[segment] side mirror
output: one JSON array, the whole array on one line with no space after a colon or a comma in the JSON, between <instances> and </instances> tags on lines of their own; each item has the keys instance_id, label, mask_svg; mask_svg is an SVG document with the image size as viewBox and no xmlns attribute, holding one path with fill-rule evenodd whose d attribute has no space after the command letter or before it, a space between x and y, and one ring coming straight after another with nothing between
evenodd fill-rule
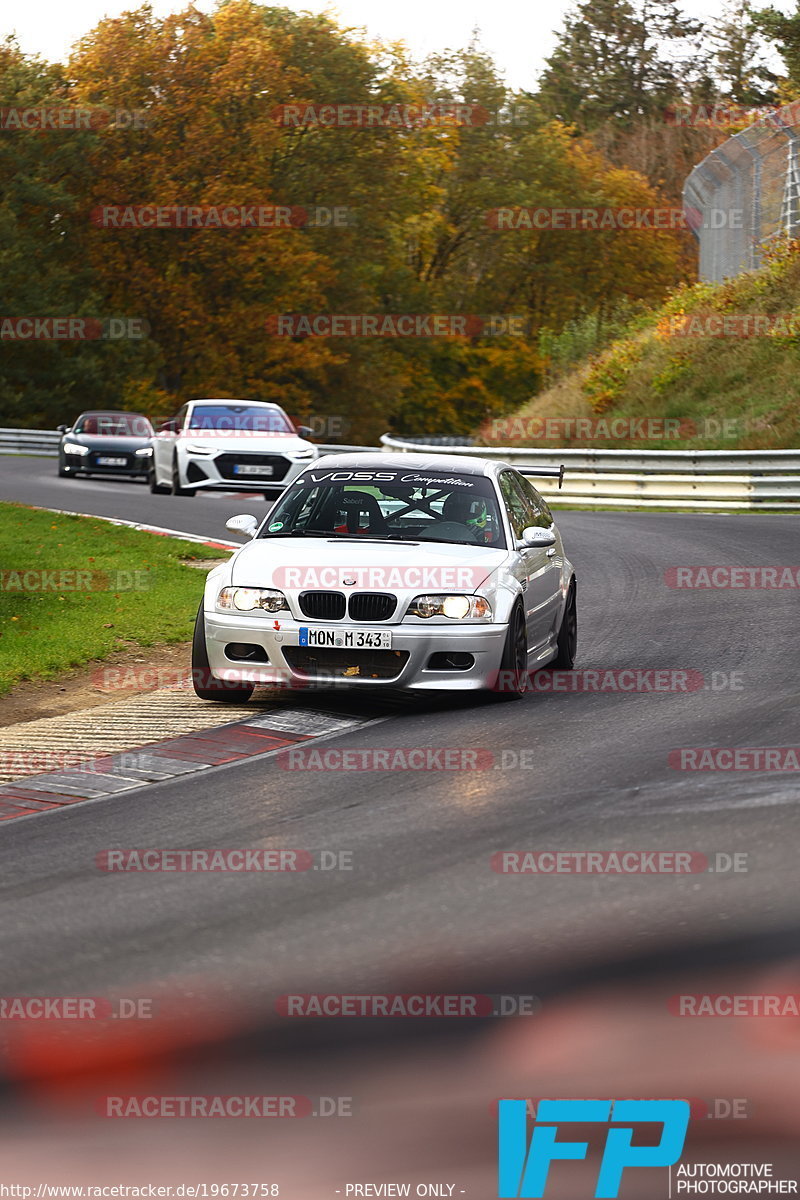
<instances>
[{"instance_id":1,"label":"side mirror","mask_svg":"<svg viewBox=\"0 0 800 1200\"><path fill-rule=\"evenodd\" d=\"M522 537L522 544L527 548L547 548L556 545L556 535L552 530L541 527L527 527L523 530Z\"/></svg>"},{"instance_id":2,"label":"side mirror","mask_svg":"<svg viewBox=\"0 0 800 1200\"><path fill-rule=\"evenodd\" d=\"M296 426L297 432L300 437L306 438L310 438L313 434L313 430L310 426L303 425Z\"/></svg>"},{"instance_id":3,"label":"side mirror","mask_svg":"<svg viewBox=\"0 0 800 1200\"><path fill-rule=\"evenodd\" d=\"M63 424L57 425L57 431L60 433L64 433L68 432L69 427Z\"/></svg>"},{"instance_id":4,"label":"side mirror","mask_svg":"<svg viewBox=\"0 0 800 1200\"><path fill-rule=\"evenodd\" d=\"M240 514L229 518L226 522L226 527L229 531L243 534L250 538L254 537L258 528L258 522L255 517L249 514Z\"/></svg>"}]
</instances>

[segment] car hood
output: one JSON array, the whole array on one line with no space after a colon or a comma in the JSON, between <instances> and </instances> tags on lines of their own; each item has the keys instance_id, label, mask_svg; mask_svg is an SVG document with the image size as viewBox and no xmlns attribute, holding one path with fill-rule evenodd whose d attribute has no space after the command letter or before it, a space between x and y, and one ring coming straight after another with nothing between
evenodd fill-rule
<instances>
[{"instance_id":1,"label":"car hood","mask_svg":"<svg viewBox=\"0 0 800 1200\"><path fill-rule=\"evenodd\" d=\"M351 539L337 538L265 538L246 543L231 562L231 583L235 585L274 587L291 592L322 589L389 591L397 594L447 591L470 592L481 586L507 558L508 550L487 547L440 543L384 543L355 537Z\"/></svg>"},{"instance_id":2,"label":"car hood","mask_svg":"<svg viewBox=\"0 0 800 1200\"><path fill-rule=\"evenodd\" d=\"M183 431L180 437L180 444L185 445L195 444L199 447L216 452L227 451L233 453L273 453L278 454L295 453L310 449L316 449L311 442L291 434L261 434L228 432L194 431Z\"/></svg>"},{"instance_id":3,"label":"car hood","mask_svg":"<svg viewBox=\"0 0 800 1200\"><path fill-rule=\"evenodd\" d=\"M73 442L85 446L94 451L107 451L112 452L117 451L131 453L137 449L150 445L149 437L104 435L94 435L65 433L62 437L62 441Z\"/></svg>"}]
</instances>

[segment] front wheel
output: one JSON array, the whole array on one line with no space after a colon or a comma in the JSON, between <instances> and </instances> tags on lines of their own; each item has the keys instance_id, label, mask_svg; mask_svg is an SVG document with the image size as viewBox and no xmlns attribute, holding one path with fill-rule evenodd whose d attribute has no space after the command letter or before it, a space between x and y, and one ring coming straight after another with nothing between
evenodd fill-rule
<instances>
[{"instance_id":1,"label":"front wheel","mask_svg":"<svg viewBox=\"0 0 800 1200\"><path fill-rule=\"evenodd\" d=\"M171 494L174 496L191 497L195 497L195 489L181 487L178 463L177 458L173 459L172 476L172 481Z\"/></svg>"},{"instance_id":2,"label":"front wheel","mask_svg":"<svg viewBox=\"0 0 800 1200\"><path fill-rule=\"evenodd\" d=\"M577 590L575 578L570 584L561 625L557 640L557 656L549 666L556 669L572 670L577 656Z\"/></svg>"},{"instance_id":3,"label":"front wheel","mask_svg":"<svg viewBox=\"0 0 800 1200\"><path fill-rule=\"evenodd\" d=\"M218 679L212 674L208 658L205 634L203 606L201 602L196 619L192 647L192 679L194 691L198 697L204 700L230 704L246 704L254 690L254 685Z\"/></svg>"},{"instance_id":4,"label":"front wheel","mask_svg":"<svg viewBox=\"0 0 800 1200\"><path fill-rule=\"evenodd\" d=\"M519 700L525 693L528 685L527 662L527 632L524 612L521 605L517 604L512 612L508 627L500 668L494 690L498 697L505 700Z\"/></svg>"},{"instance_id":5,"label":"front wheel","mask_svg":"<svg viewBox=\"0 0 800 1200\"><path fill-rule=\"evenodd\" d=\"M148 470L148 480L150 492L154 494L169 494L170 488L158 483L157 480L154 463L151 461Z\"/></svg>"}]
</instances>

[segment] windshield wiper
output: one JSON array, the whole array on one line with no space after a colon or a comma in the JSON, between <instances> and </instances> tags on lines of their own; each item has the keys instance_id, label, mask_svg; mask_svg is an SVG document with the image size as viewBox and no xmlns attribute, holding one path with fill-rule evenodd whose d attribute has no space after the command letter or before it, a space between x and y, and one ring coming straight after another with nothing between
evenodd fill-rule
<instances>
[{"instance_id":1,"label":"windshield wiper","mask_svg":"<svg viewBox=\"0 0 800 1200\"><path fill-rule=\"evenodd\" d=\"M298 530L285 530L262 535L263 539L274 538L290 538L311 537L337 539L345 538L355 540L384 540L378 538L334 531L328 531L316 529L300 529Z\"/></svg>"}]
</instances>

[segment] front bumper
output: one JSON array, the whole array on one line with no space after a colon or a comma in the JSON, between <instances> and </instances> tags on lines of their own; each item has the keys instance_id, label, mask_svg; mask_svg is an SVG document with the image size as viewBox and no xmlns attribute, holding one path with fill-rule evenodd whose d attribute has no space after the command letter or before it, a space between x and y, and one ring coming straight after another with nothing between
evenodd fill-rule
<instances>
[{"instance_id":1,"label":"front bumper","mask_svg":"<svg viewBox=\"0 0 800 1200\"><path fill-rule=\"evenodd\" d=\"M94 454L84 455L71 454L66 452L63 455L63 465L65 470L75 474L82 473L89 473L100 476L147 476L151 459L144 456L137 458L131 455L126 455L126 465L111 466L103 464L98 465Z\"/></svg>"},{"instance_id":2,"label":"front bumper","mask_svg":"<svg viewBox=\"0 0 800 1200\"><path fill-rule=\"evenodd\" d=\"M251 452L236 454L226 451L206 456L184 452L181 457L181 484L190 488L206 491L212 490L268 493L277 496L291 483L304 467L315 460L307 457L297 461L280 454L256 454ZM234 473L232 459L243 460L248 466L257 467L259 459L263 459L265 466L272 467L272 474L251 474L239 476Z\"/></svg>"},{"instance_id":3,"label":"front bumper","mask_svg":"<svg viewBox=\"0 0 800 1200\"><path fill-rule=\"evenodd\" d=\"M500 666L507 630L506 624L416 625L382 623L358 626L342 622L341 629L364 628L390 630L392 634L392 653L397 650L404 658L397 674L389 678L377 679L368 675L346 675L319 671L311 675L291 668L283 651L288 646L297 646L300 626L327 625L332 623L286 619L280 613L279 630L273 629L273 618L205 612L207 651L212 674L219 678L268 685L297 686L376 687L464 691L480 690L492 686ZM233 643L253 643L263 650L268 661L257 663L237 662L226 654L226 646ZM472 655L473 664L465 669L438 669L427 666L432 655L449 652ZM360 661L358 651L353 651L352 660L356 666Z\"/></svg>"}]
</instances>

